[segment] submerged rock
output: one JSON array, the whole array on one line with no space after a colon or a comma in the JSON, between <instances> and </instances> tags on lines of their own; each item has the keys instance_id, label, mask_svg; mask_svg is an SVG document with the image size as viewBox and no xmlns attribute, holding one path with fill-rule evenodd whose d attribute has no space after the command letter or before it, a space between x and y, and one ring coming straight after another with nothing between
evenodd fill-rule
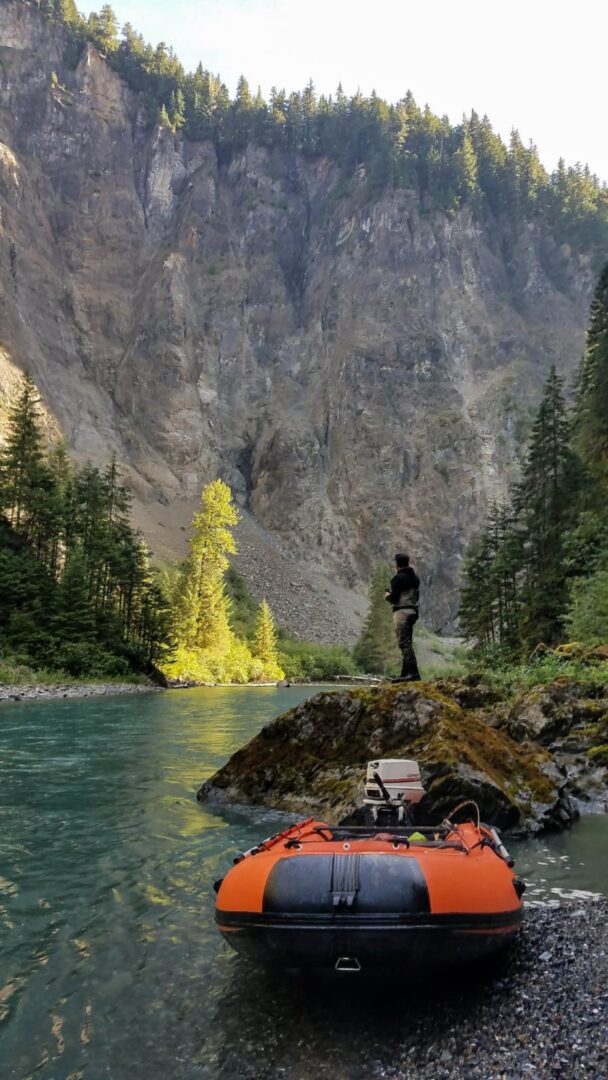
<instances>
[{"instance_id":1,"label":"submerged rock","mask_svg":"<svg viewBox=\"0 0 608 1080\"><path fill-rule=\"evenodd\" d=\"M317 814L334 822L353 817L361 803L364 771L367 761L375 757L409 757L418 760L427 794L417 810L419 819L438 821L461 800L469 797L478 803L483 819L511 832L533 832L570 825L577 813L567 791L567 777L546 749L531 741L517 742L505 731L492 726L481 711L467 711L432 683L412 686L399 685L318 694L268 725L199 789L198 800L229 803L250 803L303 814Z\"/></svg>"}]
</instances>

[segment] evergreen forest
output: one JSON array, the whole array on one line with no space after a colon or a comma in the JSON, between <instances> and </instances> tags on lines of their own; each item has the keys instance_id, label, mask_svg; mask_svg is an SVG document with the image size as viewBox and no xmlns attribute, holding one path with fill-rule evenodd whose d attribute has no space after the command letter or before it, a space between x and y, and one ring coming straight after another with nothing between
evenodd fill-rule
<instances>
[{"instance_id":1,"label":"evergreen forest","mask_svg":"<svg viewBox=\"0 0 608 1080\"><path fill-rule=\"evenodd\" d=\"M90 463L75 467L62 441L49 447L44 436L38 392L27 373L8 412L6 439L0 451L0 678L9 681L76 679L112 680L148 676L160 682L274 682L284 677L314 679L357 670L348 649L301 642L275 626L268 602L255 603L229 558L237 552L233 532L239 516L228 485L217 479L203 489L200 510L193 518L189 557L171 566L155 566L143 539L131 522L131 500L114 459L103 470Z\"/></svg>"},{"instance_id":2,"label":"evergreen forest","mask_svg":"<svg viewBox=\"0 0 608 1080\"><path fill-rule=\"evenodd\" d=\"M144 123L165 125L192 141L212 141L221 166L252 142L270 151L334 159L345 184L357 173L369 198L392 186L415 190L424 209L453 213L466 204L478 218L506 216L514 228L522 221L545 222L558 244L569 244L591 252L599 269L608 244L608 192L584 164L567 165L562 159L550 174L541 163L535 144L525 145L515 129L507 146L493 129L489 119L474 112L456 125L417 104L410 91L397 103L388 103L375 94L346 96L339 85L334 95L317 94L312 82L299 92L273 87L267 100L241 76L233 98L218 74L211 73L201 63L194 72L186 72L175 53L162 42L153 47L129 24L120 28L114 10L107 4L86 18L79 14L74 0L18 0L36 8L66 29L65 64L74 69L88 41L142 98Z\"/></svg>"},{"instance_id":3,"label":"evergreen forest","mask_svg":"<svg viewBox=\"0 0 608 1080\"><path fill-rule=\"evenodd\" d=\"M74 467L62 442L47 450L44 443L36 388L28 374L9 412L7 440L0 453L0 649L18 662L39 669L61 670L71 676L118 677L134 672L150 672L163 662L170 633L170 612L144 543L130 524L130 496L120 480L116 461L111 461L103 471L90 464Z\"/></svg>"},{"instance_id":4,"label":"evergreen forest","mask_svg":"<svg viewBox=\"0 0 608 1080\"><path fill-rule=\"evenodd\" d=\"M600 275L592 305L585 351L572 396L568 394L562 378L551 369L523 461L520 479L506 502L492 506L467 555L461 599L461 624L468 638L486 655L522 661L540 647L571 641L594 644L608 641L608 264Z\"/></svg>"}]
</instances>

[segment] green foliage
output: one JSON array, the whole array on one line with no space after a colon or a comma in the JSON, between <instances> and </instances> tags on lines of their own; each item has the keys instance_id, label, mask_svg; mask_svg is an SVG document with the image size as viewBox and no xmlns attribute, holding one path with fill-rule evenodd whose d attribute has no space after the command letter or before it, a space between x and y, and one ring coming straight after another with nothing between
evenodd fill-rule
<instances>
[{"instance_id":1,"label":"green foliage","mask_svg":"<svg viewBox=\"0 0 608 1080\"><path fill-rule=\"evenodd\" d=\"M18 653L23 662L67 672L74 675L117 676L148 669L165 655L170 634L167 605L143 544L129 523L129 495L120 483L114 460L103 472L89 464L74 472L63 443L48 452L44 450L36 389L30 377L25 375L16 401L9 411L6 444L0 456L0 644L2 649Z\"/></svg>"},{"instance_id":2,"label":"green foliage","mask_svg":"<svg viewBox=\"0 0 608 1080\"><path fill-rule=\"evenodd\" d=\"M493 506L481 531L470 546L465 565L460 614L463 629L479 651L496 650L509 660L529 654L538 643L556 644L567 634L582 642L596 643L608 640L608 265L601 273L591 309L590 324L573 409L566 407L562 381L552 368L532 430L521 478L510 505L501 511Z\"/></svg>"},{"instance_id":3,"label":"green foliage","mask_svg":"<svg viewBox=\"0 0 608 1080\"><path fill-rule=\"evenodd\" d=\"M521 481L515 497L515 510L523 535L522 551L523 579L521 602L521 634L528 647L542 641L548 644L560 640L567 589L567 574L564 555L564 537L568 529L575 526L581 506L582 465L571 448L570 421L563 393L563 382L552 367L532 432Z\"/></svg>"},{"instance_id":4,"label":"green foliage","mask_svg":"<svg viewBox=\"0 0 608 1080\"><path fill-rule=\"evenodd\" d=\"M368 610L360 638L354 650L354 659L363 672L373 674L396 674L399 668L400 656L396 640L391 609L385 598L385 592L389 585L392 575L391 569L386 563L379 563L374 570L368 593Z\"/></svg>"},{"instance_id":5,"label":"green foliage","mask_svg":"<svg viewBox=\"0 0 608 1080\"><path fill-rule=\"evenodd\" d=\"M254 638L258 607L248 590L244 579L238 572L234 566L230 565L225 576L225 588L230 601L230 624L237 637L250 640Z\"/></svg>"},{"instance_id":6,"label":"green foliage","mask_svg":"<svg viewBox=\"0 0 608 1080\"><path fill-rule=\"evenodd\" d=\"M178 634L178 644L170 662L163 667L168 677L185 681L209 683L227 682L275 681L279 679L322 681L337 674L349 675L358 673L357 666L350 652L344 647L327 647L298 640L282 629L274 630L270 610L267 604L257 605L251 596L244 580L233 565L221 574L227 600L230 637L228 646L217 646L212 643L204 649L186 645ZM183 564L176 572L168 574L168 587L178 604L184 569ZM179 626L179 614L175 620Z\"/></svg>"},{"instance_id":7,"label":"green foliage","mask_svg":"<svg viewBox=\"0 0 608 1080\"><path fill-rule=\"evenodd\" d=\"M252 652L255 660L260 664L260 673L259 678L263 680L276 681L283 678L284 673L279 664L276 633L271 610L267 602L263 600L260 605L257 614Z\"/></svg>"},{"instance_id":8,"label":"green foliage","mask_svg":"<svg viewBox=\"0 0 608 1080\"><path fill-rule=\"evenodd\" d=\"M66 644L90 645L96 638L95 614L90 596L87 566L82 549L75 545L70 552L55 594L55 609L53 623L54 632L59 639Z\"/></svg>"},{"instance_id":9,"label":"green foliage","mask_svg":"<svg viewBox=\"0 0 608 1080\"><path fill-rule=\"evenodd\" d=\"M388 187L415 189L426 209L441 209L451 214L469 204L477 215L507 215L513 225L530 219L545 220L559 242L602 255L608 244L608 192L585 166L567 167L561 160L552 175L545 172L534 144L525 146L515 131L507 148L486 118L473 113L456 126L418 106L410 92L393 105L372 93L368 98L358 92L348 99L339 85L334 96L317 95L311 82L299 93L273 87L268 102L252 91L242 75L233 101L222 79L199 66L188 74L171 49L161 42L154 48L127 23L119 39L116 17L108 4L98 13L92 12L86 21L78 15L73 0L23 0L66 26L70 40L68 50L70 63L75 64L83 41L91 41L134 90L142 95L150 125L159 122L181 130L188 139L213 141L220 163L226 162L252 142L267 148L314 157L324 155L336 161L344 180L343 193L347 195L351 178L364 179L370 196Z\"/></svg>"},{"instance_id":10,"label":"green foliage","mask_svg":"<svg viewBox=\"0 0 608 1080\"><path fill-rule=\"evenodd\" d=\"M237 638L231 625L230 599L226 589L225 576L229 566L228 556L237 552L232 530L238 521L238 513L233 503L230 488L220 479L205 486L201 498L202 509L193 518L189 557L182 562L176 577L173 598L173 620L176 642L175 652L164 667L165 674L172 679L200 682L247 682L261 677L263 664L254 659L247 643ZM244 590L238 578L232 575L232 588Z\"/></svg>"},{"instance_id":11,"label":"green foliage","mask_svg":"<svg viewBox=\"0 0 608 1080\"><path fill-rule=\"evenodd\" d=\"M326 646L300 641L283 635L279 641L278 660L287 680L323 681L336 675L351 675L360 674L356 663L348 649L342 646Z\"/></svg>"},{"instance_id":12,"label":"green foliage","mask_svg":"<svg viewBox=\"0 0 608 1080\"><path fill-rule=\"evenodd\" d=\"M580 371L576 407L576 444L596 483L596 499L604 509L608 488L608 263L601 273L591 307L590 320L585 353Z\"/></svg>"},{"instance_id":13,"label":"green foliage","mask_svg":"<svg viewBox=\"0 0 608 1080\"><path fill-rule=\"evenodd\" d=\"M593 644L608 643L608 569L599 569L588 578L576 579L571 588L571 598L565 619L566 628L572 640Z\"/></svg>"},{"instance_id":14,"label":"green foliage","mask_svg":"<svg viewBox=\"0 0 608 1080\"><path fill-rule=\"evenodd\" d=\"M472 662L477 672L483 670L483 683L505 697L529 690L538 686L548 685L558 679L569 679L575 682L582 692L592 697L597 690L604 691L608 675L607 665L589 666L576 660L568 661L560 660L557 656L549 655L536 662L518 664L510 662L504 655L495 652L475 657Z\"/></svg>"},{"instance_id":15,"label":"green foliage","mask_svg":"<svg viewBox=\"0 0 608 1080\"><path fill-rule=\"evenodd\" d=\"M545 388L545 392L534 423L521 477L510 506L491 507L482 531L470 546L465 563L460 615L462 627L469 639L482 649L497 645L511 655L529 651L541 641L550 644L560 640L568 591L569 568L566 537L579 521L585 484L585 471L571 444L571 424L563 393L563 382L552 367Z\"/></svg>"},{"instance_id":16,"label":"green foliage","mask_svg":"<svg viewBox=\"0 0 608 1080\"><path fill-rule=\"evenodd\" d=\"M221 480L215 480L203 489L201 500L202 510L194 516L192 525L193 533L190 543L190 555L183 563L177 585L175 600L175 627L178 644L189 649L228 648L233 637L229 621L229 601L225 589L224 576L229 564L228 555L237 552L232 531L238 520L238 514L233 504L230 488Z\"/></svg>"}]
</instances>

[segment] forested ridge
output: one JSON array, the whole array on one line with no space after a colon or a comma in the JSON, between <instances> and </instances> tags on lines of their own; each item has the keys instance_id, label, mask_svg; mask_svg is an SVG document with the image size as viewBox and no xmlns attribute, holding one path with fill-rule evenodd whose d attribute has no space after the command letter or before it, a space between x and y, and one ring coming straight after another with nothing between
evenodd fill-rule
<instances>
[{"instance_id":1,"label":"forested ridge","mask_svg":"<svg viewBox=\"0 0 608 1080\"><path fill-rule=\"evenodd\" d=\"M424 207L452 212L467 204L477 216L507 214L516 222L536 219L546 221L559 243L568 243L593 252L600 260L608 242L608 192L584 164L568 165L561 159L553 172L547 173L532 142L526 147L517 131L512 132L508 147L493 129L489 119L474 112L456 125L417 104L411 91L392 105L375 94L346 96L339 85L334 95L318 95L311 82L300 92L273 87L268 102L241 77L233 99L220 75L211 73L200 63L195 71L187 73L172 49L162 42L153 48L129 23L120 29L114 10L108 4L85 18L80 15L73 0L17 0L39 10L48 18L63 25L68 34L65 64L75 68L85 43L90 41L133 90L142 95L145 123L168 125L190 140L212 140L220 162L226 162L253 141L271 151L297 152L307 157L327 156L337 162L345 182L362 167L370 196L389 186L415 189Z\"/></svg>"}]
</instances>

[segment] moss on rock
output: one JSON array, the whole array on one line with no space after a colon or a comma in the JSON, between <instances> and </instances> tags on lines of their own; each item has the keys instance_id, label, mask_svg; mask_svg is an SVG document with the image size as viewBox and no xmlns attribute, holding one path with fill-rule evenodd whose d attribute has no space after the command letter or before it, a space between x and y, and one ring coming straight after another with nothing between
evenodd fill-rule
<instances>
[{"instance_id":1,"label":"moss on rock","mask_svg":"<svg viewBox=\"0 0 608 1080\"><path fill-rule=\"evenodd\" d=\"M485 819L504 828L523 832L567 825L575 814L564 790L565 778L546 749L530 741L517 741L506 731L493 726L481 710L462 707L454 698L454 687L446 682L437 684L393 685L318 694L268 725L199 789L200 800L259 804L297 813L315 813L335 821L351 817L361 803L364 772L367 761L376 757L407 757L419 761L427 793L418 813L425 819L438 820L463 798L475 798Z\"/></svg>"}]
</instances>

